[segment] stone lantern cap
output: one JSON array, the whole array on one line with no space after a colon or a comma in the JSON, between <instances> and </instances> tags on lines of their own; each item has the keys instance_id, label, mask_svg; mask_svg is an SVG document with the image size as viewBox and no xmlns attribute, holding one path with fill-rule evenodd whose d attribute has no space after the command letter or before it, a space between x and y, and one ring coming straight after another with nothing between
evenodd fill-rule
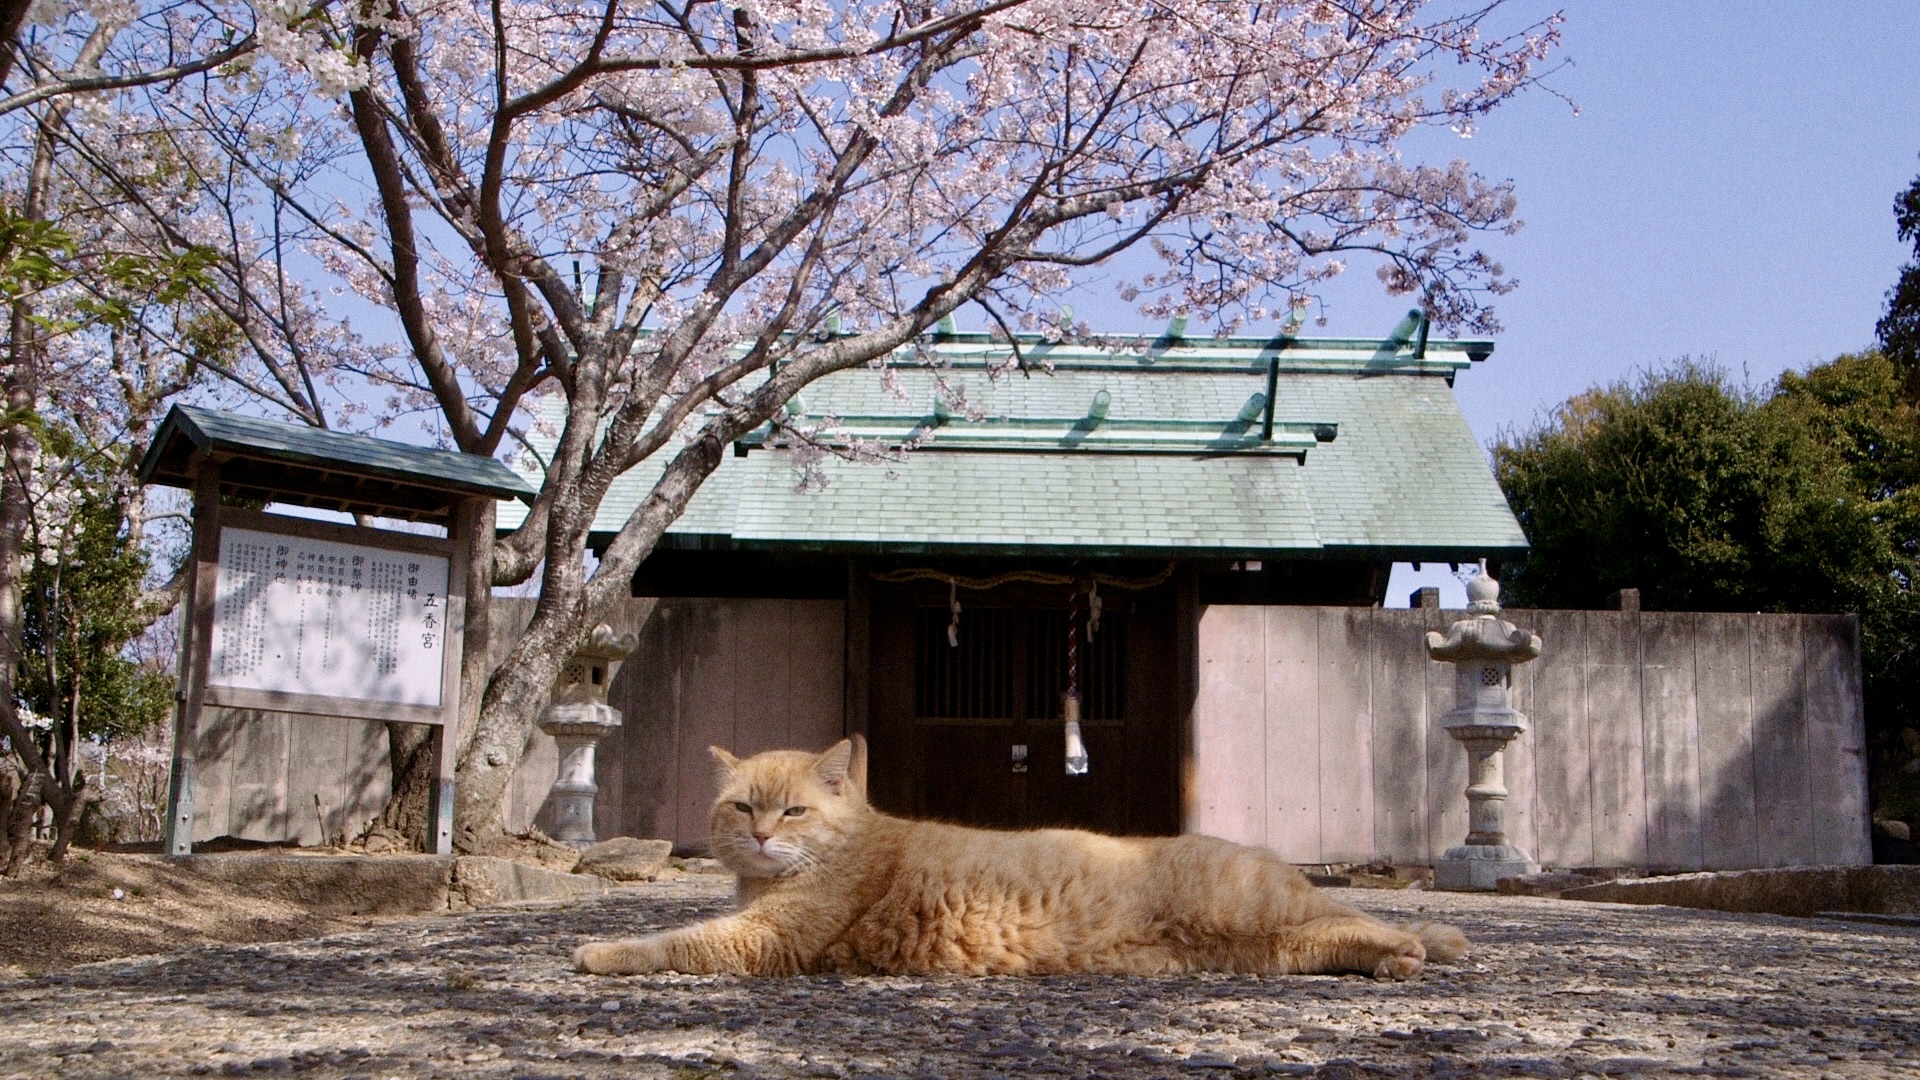
<instances>
[{"instance_id":1,"label":"stone lantern cap","mask_svg":"<svg viewBox=\"0 0 1920 1080\"><path fill-rule=\"evenodd\" d=\"M1491 661L1510 664L1523 663L1539 657L1543 642L1539 636L1498 618L1500 610L1498 582L1483 573L1468 583L1470 617L1453 623L1445 634L1430 631L1426 636L1427 649L1432 660L1448 662Z\"/></svg>"},{"instance_id":2,"label":"stone lantern cap","mask_svg":"<svg viewBox=\"0 0 1920 1080\"><path fill-rule=\"evenodd\" d=\"M609 687L620 663L638 644L637 635L631 632L617 634L605 623L595 627L586 642L581 645L563 667L556 682L552 699L554 706L605 704Z\"/></svg>"},{"instance_id":3,"label":"stone lantern cap","mask_svg":"<svg viewBox=\"0 0 1920 1080\"><path fill-rule=\"evenodd\" d=\"M1425 640L1431 659L1456 664L1456 705L1441 717L1440 725L1461 740L1491 740L1502 743L1527 729L1527 717L1512 707L1509 698L1512 666L1537 658L1542 653L1542 638L1499 618L1499 584L1484 572L1468 583L1469 617L1453 623L1445 634L1429 631Z\"/></svg>"}]
</instances>

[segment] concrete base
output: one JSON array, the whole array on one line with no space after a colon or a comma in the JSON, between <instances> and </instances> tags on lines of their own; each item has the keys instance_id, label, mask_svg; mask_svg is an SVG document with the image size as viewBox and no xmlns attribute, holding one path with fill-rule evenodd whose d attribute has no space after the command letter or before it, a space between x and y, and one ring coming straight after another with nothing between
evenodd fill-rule
<instances>
[{"instance_id":1,"label":"concrete base","mask_svg":"<svg viewBox=\"0 0 1920 1080\"><path fill-rule=\"evenodd\" d=\"M169 864L206 877L247 888L259 895L280 897L327 912L367 915L406 915L468 910L494 904L567 899L605 893L611 885L597 876L560 873L495 857L411 855L371 857L237 853L164 857Z\"/></svg>"},{"instance_id":2,"label":"concrete base","mask_svg":"<svg viewBox=\"0 0 1920 1080\"><path fill-rule=\"evenodd\" d=\"M1501 879L1539 873L1540 867L1524 851L1511 845L1461 845L1450 849L1434 868L1434 889L1449 891L1495 891Z\"/></svg>"},{"instance_id":3,"label":"concrete base","mask_svg":"<svg viewBox=\"0 0 1920 1080\"><path fill-rule=\"evenodd\" d=\"M1903 915L1920 914L1920 866L1824 866L1695 873L1601 883L1562 891L1561 899L1639 904L1657 904L1735 912L1805 916L1833 912Z\"/></svg>"}]
</instances>

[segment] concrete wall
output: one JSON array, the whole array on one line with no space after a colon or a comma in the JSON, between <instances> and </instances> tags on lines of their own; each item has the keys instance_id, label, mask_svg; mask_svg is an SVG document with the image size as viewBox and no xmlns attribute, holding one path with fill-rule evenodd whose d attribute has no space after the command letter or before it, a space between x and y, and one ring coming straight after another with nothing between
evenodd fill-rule
<instances>
[{"instance_id":1,"label":"concrete wall","mask_svg":"<svg viewBox=\"0 0 1920 1080\"><path fill-rule=\"evenodd\" d=\"M626 725L607 749L597 815L608 824L600 832L672 839L681 849L705 849L715 770L707 747L717 744L741 756L775 748L824 749L844 736L844 602L833 600L664 599L644 626L638 649L619 674L610 701L625 712Z\"/></svg>"},{"instance_id":2,"label":"concrete wall","mask_svg":"<svg viewBox=\"0 0 1920 1080\"><path fill-rule=\"evenodd\" d=\"M1547 865L1730 868L1870 861L1857 638L1849 617L1515 611L1506 617L1545 638L1544 657L1516 669L1515 700L1534 727L1508 750L1509 821L1515 840ZM1451 668L1425 659L1423 632L1446 627L1460 612L1214 605L1200 619L1189 829L1269 846L1298 863L1373 860L1428 864L1465 836L1465 754L1434 722L1452 703ZM636 598L621 617L641 643L610 689L627 725L600 748L599 835L661 836L690 851L705 846L711 789L710 743L744 754L779 746L824 747L843 735L844 603L837 601ZM322 832L356 834L384 803L388 788L385 730L379 723L212 710L202 730L195 841L223 835L317 843ZM558 764L552 739L536 732L507 795L509 827L537 825ZM496 660L531 615L531 600L502 600L494 606Z\"/></svg>"},{"instance_id":3,"label":"concrete wall","mask_svg":"<svg viewBox=\"0 0 1920 1080\"><path fill-rule=\"evenodd\" d=\"M1515 669L1514 702L1534 726L1506 752L1510 836L1545 865L1725 869L1870 861L1858 638L1852 617L1513 610L1504 617L1544 638L1543 657ZM1200 619L1190 829L1270 847L1294 862L1432 862L1466 835L1465 753L1436 723L1453 699L1452 666L1427 660L1423 639L1465 613L1339 608L1213 606Z\"/></svg>"}]
</instances>

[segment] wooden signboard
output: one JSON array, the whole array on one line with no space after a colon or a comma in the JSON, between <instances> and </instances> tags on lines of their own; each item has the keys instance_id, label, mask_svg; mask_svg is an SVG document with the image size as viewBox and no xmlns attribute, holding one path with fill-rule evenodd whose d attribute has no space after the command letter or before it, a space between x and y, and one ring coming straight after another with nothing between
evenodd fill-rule
<instances>
[{"instance_id":1,"label":"wooden signboard","mask_svg":"<svg viewBox=\"0 0 1920 1080\"><path fill-rule=\"evenodd\" d=\"M533 500L534 490L504 465L487 458L176 404L158 429L138 472L142 482L189 488L194 492L194 546L182 632L165 850L182 855L191 852L198 724L204 707L213 707L432 725L436 776L428 808L427 847L440 855L452 852L454 737L460 712L461 664L468 635L485 642L484 607L472 626L466 617L471 551L491 540L493 499ZM442 537L339 524L244 509L239 503L300 505L368 516L430 523L444 531Z\"/></svg>"},{"instance_id":2,"label":"wooden signboard","mask_svg":"<svg viewBox=\"0 0 1920 1080\"><path fill-rule=\"evenodd\" d=\"M195 496L195 573L190 577L186 629L183 641L166 847L169 854L190 854L194 809L194 755L200 715L207 706L434 725L436 780L429 804L428 847L437 854L450 854L452 837L454 753L450 735L457 729L460 668L464 642L468 539L478 506L472 499L453 510L445 538L296 518L221 505L219 464L202 464Z\"/></svg>"}]
</instances>

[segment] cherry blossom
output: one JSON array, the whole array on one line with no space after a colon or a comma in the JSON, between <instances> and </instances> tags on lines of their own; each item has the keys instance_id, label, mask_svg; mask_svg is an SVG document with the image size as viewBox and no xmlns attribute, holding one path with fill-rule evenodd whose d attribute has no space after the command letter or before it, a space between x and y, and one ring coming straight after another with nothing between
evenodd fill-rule
<instances>
[{"instance_id":1,"label":"cherry blossom","mask_svg":"<svg viewBox=\"0 0 1920 1080\"><path fill-rule=\"evenodd\" d=\"M370 0L361 4L114 0L32 29L26 82L10 79L0 115L33 115L60 94L75 99L60 131L70 186L128 243L209 245L221 254L201 301L231 327L232 349L213 361L222 386L314 422L370 427L413 413L459 450L493 456L525 433L537 395L560 395L566 416L529 520L492 552L496 582L541 578L537 615L468 726L459 775L465 843L484 843L539 699L571 646L626 592L632 573L735 437L774 418L809 381L842 368L914 364L921 335L962 307L986 325L1076 338L1089 332L1060 302L1084 271L1135 249L1155 264L1116 285L1146 318L1187 317L1226 333L1266 322L1298 327L1323 281L1365 263L1389 291L1413 294L1441 327L1494 328L1490 300L1512 284L1479 240L1516 227L1514 193L1459 162L1405 162L1401 143L1421 128L1468 134L1487 112L1535 82L1557 43L1557 20L1505 28L1501 8L1438 8L1418 0L1155 0L1119 7L1105 0ZM666 461L659 482L587 573L587 528L613 479L649 457ZM786 424L794 446L817 445L822 417ZM103 32L111 45L81 64Z\"/></svg>"}]
</instances>

